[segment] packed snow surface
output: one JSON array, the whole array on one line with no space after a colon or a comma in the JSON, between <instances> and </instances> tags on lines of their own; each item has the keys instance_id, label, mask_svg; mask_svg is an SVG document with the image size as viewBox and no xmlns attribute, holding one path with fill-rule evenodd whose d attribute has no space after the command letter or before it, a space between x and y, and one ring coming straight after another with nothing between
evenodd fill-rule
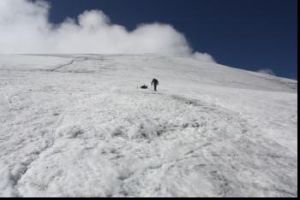
<instances>
[{"instance_id":1,"label":"packed snow surface","mask_svg":"<svg viewBox=\"0 0 300 200\"><path fill-rule=\"evenodd\" d=\"M232 68L216 64L202 62L188 57L174 57L145 54L139 55L0 55L0 196L29 197L33 196L52 197L234 197L297 197L297 81ZM154 92L151 87L147 90L139 89L142 84L149 84L154 77L159 80L158 92Z\"/></svg>"}]
</instances>

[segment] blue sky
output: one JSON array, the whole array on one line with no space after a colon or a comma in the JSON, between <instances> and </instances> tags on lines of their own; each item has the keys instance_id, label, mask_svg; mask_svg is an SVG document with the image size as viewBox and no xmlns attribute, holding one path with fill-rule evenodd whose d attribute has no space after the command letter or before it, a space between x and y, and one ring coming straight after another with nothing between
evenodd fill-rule
<instances>
[{"instance_id":1,"label":"blue sky","mask_svg":"<svg viewBox=\"0 0 300 200\"><path fill-rule=\"evenodd\" d=\"M276 75L290 78L297 79L297 0L71 0L48 0L52 6L50 13L50 21L53 23L60 23L67 17L75 18L85 10L96 9L102 10L110 18L112 23L119 24L126 27L129 31L135 29L138 24L145 23L159 22L173 25L176 29L185 35L190 45L195 51L206 52L212 55L218 63L249 70L254 71L261 69L271 69Z\"/></svg>"}]
</instances>

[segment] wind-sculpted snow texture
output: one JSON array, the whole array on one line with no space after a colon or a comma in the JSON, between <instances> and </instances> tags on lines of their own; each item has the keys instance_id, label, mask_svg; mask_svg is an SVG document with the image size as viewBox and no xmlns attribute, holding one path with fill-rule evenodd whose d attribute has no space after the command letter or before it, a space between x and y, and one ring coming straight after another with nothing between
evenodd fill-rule
<instances>
[{"instance_id":1,"label":"wind-sculpted snow texture","mask_svg":"<svg viewBox=\"0 0 300 200\"><path fill-rule=\"evenodd\" d=\"M116 55L112 56L90 55L0 55L0 196L10 196L27 197L35 196L50 197L189 197L297 197L297 82L272 76L239 70L216 64L205 63L186 57L170 57L154 55ZM149 84L154 77L161 81L157 92L138 89L141 84Z\"/></svg>"}]
</instances>

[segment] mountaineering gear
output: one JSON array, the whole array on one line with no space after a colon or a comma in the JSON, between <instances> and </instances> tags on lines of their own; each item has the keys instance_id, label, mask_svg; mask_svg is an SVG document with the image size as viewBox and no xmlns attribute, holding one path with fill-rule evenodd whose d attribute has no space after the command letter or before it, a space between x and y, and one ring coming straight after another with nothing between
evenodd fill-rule
<instances>
[{"instance_id":1,"label":"mountaineering gear","mask_svg":"<svg viewBox=\"0 0 300 200\"><path fill-rule=\"evenodd\" d=\"M146 85L144 85L139 88L143 89L148 89L148 86Z\"/></svg>"}]
</instances>

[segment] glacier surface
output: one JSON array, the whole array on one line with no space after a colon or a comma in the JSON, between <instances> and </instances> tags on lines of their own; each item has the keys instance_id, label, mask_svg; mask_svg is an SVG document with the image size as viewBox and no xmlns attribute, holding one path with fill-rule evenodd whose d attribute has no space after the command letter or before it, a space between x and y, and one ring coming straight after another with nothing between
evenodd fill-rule
<instances>
[{"instance_id":1,"label":"glacier surface","mask_svg":"<svg viewBox=\"0 0 300 200\"><path fill-rule=\"evenodd\" d=\"M202 62L191 58L146 54L144 55L0 55L0 196L25 197L297 197L297 81L232 68L218 64ZM142 90L138 86L150 83L154 77L161 81L156 94L152 89Z\"/></svg>"}]
</instances>

